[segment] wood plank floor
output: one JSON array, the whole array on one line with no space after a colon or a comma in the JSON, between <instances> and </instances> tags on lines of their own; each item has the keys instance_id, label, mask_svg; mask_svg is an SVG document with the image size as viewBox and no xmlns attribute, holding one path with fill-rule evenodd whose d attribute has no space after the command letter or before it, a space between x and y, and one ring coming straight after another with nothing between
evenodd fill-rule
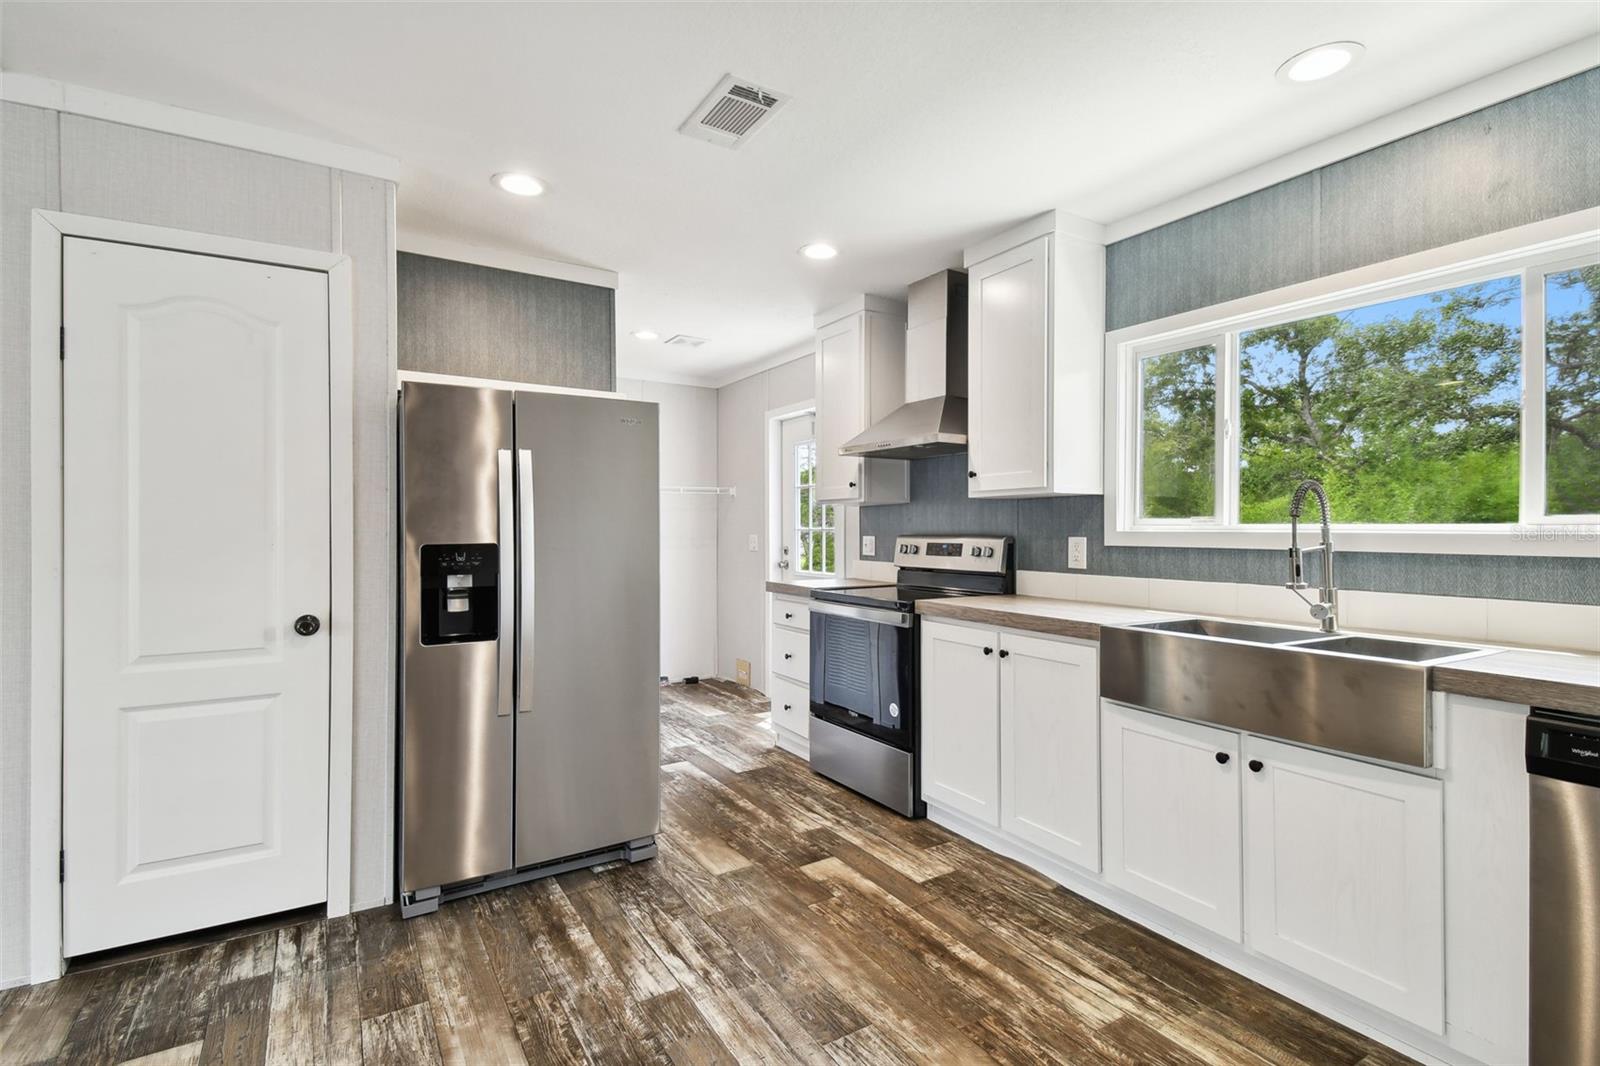
<instances>
[{"instance_id":1,"label":"wood plank floor","mask_svg":"<svg viewBox=\"0 0 1600 1066\"><path fill-rule=\"evenodd\" d=\"M479 896L406 923L388 908L333 921L311 920L71 973L56 983L6 992L0 1000L0 1062L160 1063L663 1063L802 1062L856 1064L959 1062L1391 1064L1403 1058L929 823L906 821L812 775L802 761L773 750L764 701L729 683L663 689L663 823L658 860L571 875Z\"/></svg>"}]
</instances>

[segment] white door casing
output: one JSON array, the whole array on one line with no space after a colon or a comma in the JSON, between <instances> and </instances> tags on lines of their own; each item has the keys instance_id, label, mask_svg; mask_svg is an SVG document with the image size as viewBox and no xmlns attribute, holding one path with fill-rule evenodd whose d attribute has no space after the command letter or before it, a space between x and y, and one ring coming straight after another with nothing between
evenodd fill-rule
<instances>
[{"instance_id":1,"label":"white door casing","mask_svg":"<svg viewBox=\"0 0 1600 1066\"><path fill-rule=\"evenodd\" d=\"M1094 647L1004 632L1000 633L1000 731L1001 828L1055 856L1097 873L1100 868L1100 816L1098 654Z\"/></svg>"},{"instance_id":2,"label":"white door casing","mask_svg":"<svg viewBox=\"0 0 1600 1066\"><path fill-rule=\"evenodd\" d=\"M69 236L63 242L63 314L68 340L63 372L63 730L64 952L67 956L328 900L329 630L298 636L291 625L303 613L328 621L330 606L329 406L330 302L328 273Z\"/></svg>"},{"instance_id":3,"label":"white door casing","mask_svg":"<svg viewBox=\"0 0 1600 1066\"><path fill-rule=\"evenodd\" d=\"M1104 875L1107 881L1235 942L1241 939L1242 913L1241 826L1238 734L1103 702L1102 707L1102 742Z\"/></svg>"}]
</instances>

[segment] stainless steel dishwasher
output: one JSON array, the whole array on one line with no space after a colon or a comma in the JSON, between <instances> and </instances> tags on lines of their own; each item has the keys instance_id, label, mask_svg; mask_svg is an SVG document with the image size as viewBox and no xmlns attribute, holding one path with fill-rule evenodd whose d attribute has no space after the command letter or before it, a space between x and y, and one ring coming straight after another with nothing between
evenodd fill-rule
<instances>
[{"instance_id":1,"label":"stainless steel dishwasher","mask_svg":"<svg viewBox=\"0 0 1600 1066\"><path fill-rule=\"evenodd\" d=\"M1527 721L1526 754L1530 793L1530 1052L1532 1066L1600 1066L1600 720L1535 708Z\"/></svg>"}]
</instances>

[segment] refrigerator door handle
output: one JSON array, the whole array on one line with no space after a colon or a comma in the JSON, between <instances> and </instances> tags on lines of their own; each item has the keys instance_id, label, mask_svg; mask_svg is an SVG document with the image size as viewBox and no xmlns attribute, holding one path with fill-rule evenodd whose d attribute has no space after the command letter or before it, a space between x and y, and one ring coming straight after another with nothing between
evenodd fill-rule
<instances>
[{"instance_id":1,"label":"refrigerator door handle","mask_svg":"<svg viewBox=\"0 0 1600 1066\"><path fill-rule=\"evenodd\" d=\"M511 555L514 548L514 527L512 454L510 449L499 449L497 453L498 475L499 562L497 579L498 619L498 647L496 717L511 716L513 697L513 663L512 638L515 622L515 605L512 584L514 570Z\"/></svg>"},{"instance_id":2,"label":"refrigerator door handle","mask_svg":"<svg viewBox=\"0 0 1600 1066\"><path fill-rule=\"evenodd\" d=\"M518 645L518 675L517 704L519 713L529 713L533 710L532 683L534 663L533 629L535 588L534 561L534 497L532 471L532 453L530 449L519 449L517 456L518 475L519 513L518 571L520 586L517 641Z\"/></svg>"}]
</instances>

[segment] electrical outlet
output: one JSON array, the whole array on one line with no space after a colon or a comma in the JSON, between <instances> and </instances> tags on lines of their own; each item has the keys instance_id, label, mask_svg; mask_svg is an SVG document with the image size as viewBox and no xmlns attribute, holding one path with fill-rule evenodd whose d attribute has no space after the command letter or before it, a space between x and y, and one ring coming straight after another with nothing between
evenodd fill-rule
<instances>
[{"instance_id":1,"label":"electrical outlet","mask_svg":"<svg viewBox=\"0 0 1600 1066\"><path fill-rule=\"evenodd\" d=\"M875 558L875 536L871 535L863 535L861 542L861 555L865 558Z\"/></svg>"},{"instance_id":2,"label":"electrical outlet","mask_svg":"<svg viewBox=\"0 0 1600 1066\"><path fill-rule=\"evenodd\" d=\"M1087 537L1068 537L1068 559L1067 564L1069 569L1087 569Z\"/></svg>"},{"instance_id":3,"label":"electrical outlet","mask_svg":"<svg viewBox=\"0 0 1600 1066\"><path fill-rule=\"evenodd\" d=\"M752 533L748 535L747 542L747 547L748 551L753 552L759 551L759 539L757 534Z\"/></svg>"},{"instance_id":4,"label":"electrical outlet","mask_svg":"<svg viewBox=\"0 0 1600 1066\"><path fill-rule=\"evenodd\" d=\"M751 666L748 660L740 659L736 659L736 682L742 686L749 687L751 683Z\"/></svg>"}]
</instances>

